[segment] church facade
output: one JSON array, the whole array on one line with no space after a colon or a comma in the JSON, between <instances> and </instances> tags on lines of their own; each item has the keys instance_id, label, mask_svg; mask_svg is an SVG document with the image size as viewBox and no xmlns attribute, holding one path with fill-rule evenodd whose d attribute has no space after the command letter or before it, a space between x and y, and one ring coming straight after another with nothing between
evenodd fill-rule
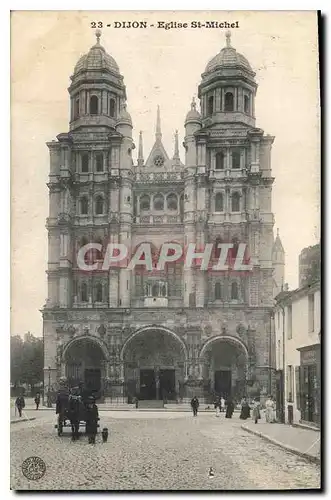
<instances>
[{"instance_id":1,"label":"church facade","mask_svg":"<svg viewBox=\"0 0 331 500\"><path fill-rule=\"evenodd\" d=\"M226 34L226 46L207 64L198 89L199 111L194 99L185 120L185 163L180 159L177 131L173 153L169 154L163 147L160 112L157 108L155 144L145 161L142 134L139 134L137 162L133 161L133 123L127 109L126 89L116 61L104 50L97 31L97 42L76 64L69 89L71 107L69 129L47 144L50 152L48 239L48 298L43 310L45 357L45 387L55 389L62 377L72 386L83 382L87 388L99 392L100 397L181 400L195 395L206 400L216 393L235 397L264 395L273 388L275 363L272 355L274 351L273 298L283 279L284 269L283 248L273 237L271 150L274 138L256 126L254 102L257 90L255 75L248 61L231 46L230 33ZM143 265L133 269L123 266L105 268L102 264L108 244L124 244L131 254L144 242L151 244L156 254L163 243L173 242L184 248L193 243L200 251L208 243L213 243L211 261L218 262L220 244L229 243L228 262L235 260L240 242L247 244L251 269L247 272L201 270L197 264L188 267L180 260L168 263L164 270L146 270ZM93 270L82 270L77 261L78 251L90 243L98 244L99 250L92 248L85 253L85 261Z\"/></svg>"}]
</instances>

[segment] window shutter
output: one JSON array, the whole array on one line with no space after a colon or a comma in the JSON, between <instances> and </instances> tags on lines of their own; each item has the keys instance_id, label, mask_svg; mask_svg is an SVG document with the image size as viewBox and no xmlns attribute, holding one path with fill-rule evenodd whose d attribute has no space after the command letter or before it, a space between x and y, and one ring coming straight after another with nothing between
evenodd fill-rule
<instances>
[{"instance_id":1,"label":"window shutter","mask_svg":"<svg viewBox=\"0 0 331 500\"><path fill-rule=\"evenodd\" d=\"M300 366L296 366L295 369L295 373L296 391L296 401L297 409L300 410L301 408L300 388Z\"/></svg>"}]
</instances>

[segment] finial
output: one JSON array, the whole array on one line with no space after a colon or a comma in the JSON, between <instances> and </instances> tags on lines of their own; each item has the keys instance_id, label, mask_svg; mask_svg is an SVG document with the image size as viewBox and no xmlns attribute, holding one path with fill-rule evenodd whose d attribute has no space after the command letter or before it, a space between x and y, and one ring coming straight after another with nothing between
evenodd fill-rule
<instances>
[{"instance_id":1,"label":"finial","mask_svg":"<svg viewBox=\"0 0 331 500\"><path fill-rule=\"evenodd\" d=\"M160 111L160 107L158 104L157 109L157 114L156 131L156 140L160 140L162 139L161 126Z\"/></svg>"},{"instance_id":2,"label":"finial","mask_svg":"<svg viewBox=\"0 0 331 500\"><path fill-rule=\"evenodd\" d=\"M277 237L279 237L279 228L277 228Z\"/></svg>"},{"instance_id":3,"label":"finial","mask_svg":"<svg viewBox=\"0 0 331 500\"><path fill-rule=\"evenodd\" d=\"M230 30L227 30L226 35L226 43L227 47L231 47L231 34Z\"/></svg>"},{"instance_id":4,"label":"finial","mask_svg":"<svg viewBox=\"0 0 331 500\"><path fill-rule=\"evenodd\" d=\"M193 95L191 106L191 110L195 110L194 111L196 110L196 105L195 98Z\"/></svg>"},{"instance_id":5,"label":"finial","mask_svg":"<svg viewBox=\"0 0 331 500\"><path fill-rule=\"evenodd\" d=\"M102 33L100 29L98 29L95 31L95 35L97 39L97 44L100 45L100 38L102 34Z\"/></svg>"},{"instance_id":6,"label":"finial","mask_svg":"<svg viewBox=\"0 0 331 500\"><path fill-rule=\"evenodd\" d=\"M174 154L173 158L174 160L178 160L180 159L179 154L178 137L178 130L176 130L175 133L175 141Z\"/></svg>"},{"instance_id":7,"label":"finial","mask_svg":"<svg viewBox=\"0 0 331 500\"><path fill-rule=\"evenodd\" d=\"M138 166L142 166L144 164L143 151L143 146L142 131L140 131L139 134L139 140L138 157Z\"/></svg>"}]
</instances>

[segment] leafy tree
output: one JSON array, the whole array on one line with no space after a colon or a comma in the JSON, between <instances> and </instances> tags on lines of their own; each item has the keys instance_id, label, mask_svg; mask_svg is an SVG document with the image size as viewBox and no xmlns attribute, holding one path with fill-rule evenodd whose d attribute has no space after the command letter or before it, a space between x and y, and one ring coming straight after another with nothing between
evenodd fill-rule
<instances>
[{"instance_id":1,"label":"leafy tree","mask_svg":"<svg viewBox=\"0 0 331 500\"><path fill-rule=\"evenodd\" d=\"M16 386L19 382L28 384L33 388L35 384L43 380L43 342L42 338L34 337L29 331L24 337L23 341L20 336L15 336L11 337L11 382Z\"/></svg>"}]
</instances>

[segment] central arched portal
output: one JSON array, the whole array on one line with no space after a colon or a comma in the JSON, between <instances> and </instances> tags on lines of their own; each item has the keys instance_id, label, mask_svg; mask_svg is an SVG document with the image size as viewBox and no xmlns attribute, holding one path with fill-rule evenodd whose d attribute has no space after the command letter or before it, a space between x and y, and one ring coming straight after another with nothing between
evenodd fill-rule
<instances>
[{"instance_id":1,"label":"central arched portal","mask_svg":"<svg viewBox=\"0 0 331 500\"><path fill-rule=\"evenodd\" d=\"M176 400L180 395L185 376L185 365L186 357L185 346L181 340L173 333L161 328L153 327L141 331L134 335L126 344L123 351L124 371L125 381L130 394L137 397L141 400L165 400L169 401Z\"/></svg>"},{"instance_id":2,"label":"central arched portal","mask_svg":"<svg viewBox=\"0 0 331 500\"><path fill-rule=\"evenodd\" d=\"M203 378L209 380L210 388L210 392L224 397L231 397L238 400L246 395L246 376L248 356L247 350L244 344L239 340L229 337L216 337L205 344L200 354Z\"/></svg>"}]
</instances>

